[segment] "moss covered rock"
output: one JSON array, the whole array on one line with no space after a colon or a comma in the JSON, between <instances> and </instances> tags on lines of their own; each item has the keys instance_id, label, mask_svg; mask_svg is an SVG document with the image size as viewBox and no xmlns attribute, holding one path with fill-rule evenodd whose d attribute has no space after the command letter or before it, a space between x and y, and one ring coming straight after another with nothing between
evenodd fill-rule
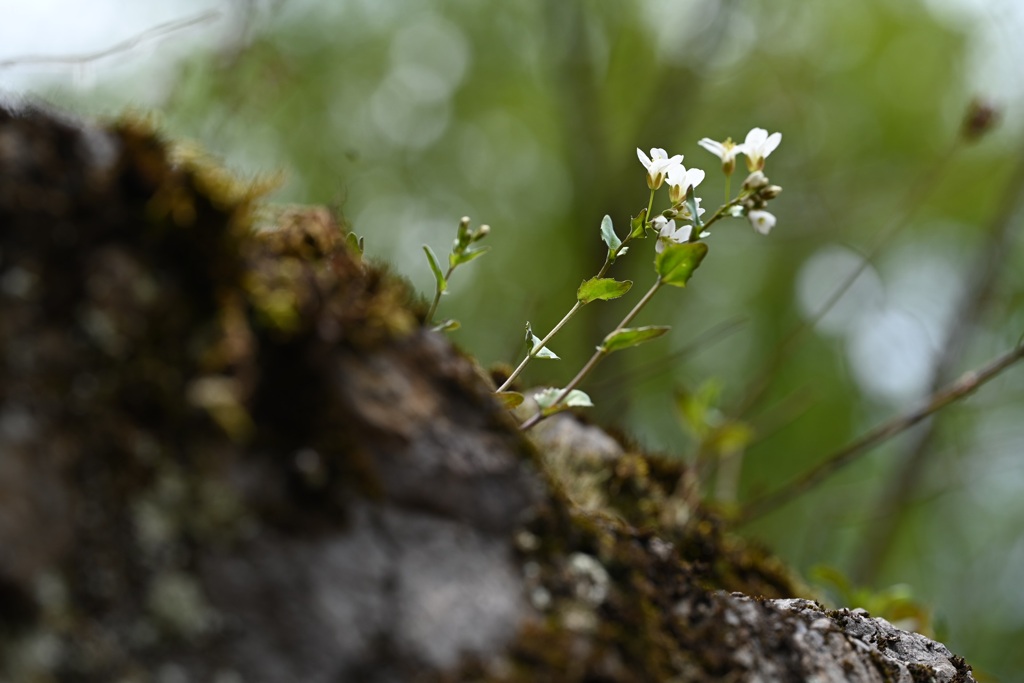
<instances>
[{"instance_id":1,"label":"moss covered rock","mask_svg":"<svg viewBox=\"0 0 1024 683\"><path fill-rule=\"evenodd\" d=\"M575 681L832 680L970 680L969 669L939 645L858 614L826 612L812 603L790 600L802 591L777 559L729 534L721 521L685 495L687 472L678 461L645 454L566 414L544 424L529 442L491 395L492 388L471 360L422 325L420 307L402 281L348 251L338 220L324 209L295 207L266 214L257 188L234 181L202 157L174 148L143 123L92 126L34 108L0 111L0 681Z\"/></svg>"}]
</instances>

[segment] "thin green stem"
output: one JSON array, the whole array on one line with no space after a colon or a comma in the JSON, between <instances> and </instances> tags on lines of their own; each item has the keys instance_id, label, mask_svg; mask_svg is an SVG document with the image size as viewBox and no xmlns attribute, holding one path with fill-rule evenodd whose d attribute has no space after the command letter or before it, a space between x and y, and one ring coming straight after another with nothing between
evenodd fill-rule
<instances>
[{"instance_id":1,"label":"thin green stem","mask_svg":"<svg viewBox=\"0 0 1024 683\"><path fill-rule=\"evenodd\" d=\"M425 318L427 325L433 325L433 317L438 307L442 292L439 285L435 283L435 295L430 308ZM451 276L456 266L450 266L444 276L445 283L447 282Z\"/></svg>"},{"instance_id":2,"label":"thin green stem","mask_svg":"<svg viewBox=\"0 0 1024 683\"><path fill-rule=\"evenodd\" d=\"M598 348L585 365L562 391L551 405L556 406L564 400L585 378L608 352L604 350L603 346ZM627 326L646 305L662 285L663 281L659 278L651 288L617 326L610 334L614 334ZM703 224L703 228L707 228L724 216L730 207L739 203L743 197L737 197L719 207L713 215ZM531 428L547 416L543 411L539 411L520 425L521 430L525 431ZM512 380L532 357L532 351L513 375L498 391L504 390ZM597 277L601 277L611 262L608 258ZM544 343L557 331L557 327L541 343L538 348L543 348ZM654 191L652 192L649 208L653 202ZM570 314L580 307L579 303ZM695 238L699 234L695 230ZM629 240L629 235L623 245Z\"/></svg>"},{"instance_id":3,"label":"thin green stem","mask_svg":"<svg viewBox=\"0 0 1024 683\"><path fill-rule=\"evenodd\" d=\"M704 221L700 229L696 229L692 231L690 241L693 242L699 241L701 233L726 215L727 210L733 206L738 205L743 198L741 195L721 205L707 221Z\"/></svg>"},{"instance_id":4,"label":"thin green stem","mask_svg":"<svg viewBox=\"0 0 1024 683\"><path fill-rule=\"evenodd\" d=\"M497 392L506 391L520 374L524 371L526 367L546 345L576 314L585 304L577 300L575 304L559 322L546 336L542 338L540 343L535 345L530 350L522 361L499 388ZM612 263L612 254L607 254L604 263L594 278L603 278ZM616 251L614 256L617 256L632 238L631 231L622 242ZM651 192L651 202L655 192Z\"/></svg>"},{"instance_id":5,"label":"thin green stem","mask_svg":"<svg viewBox=\"0 0 1024 683\"><path fill-rule=\"evenodd\" d=\"M570 392L576 388L602 359L609 353L602 344L577 374L561 392L551 406L556 406L566 399ZM626 327L652 298L663 285L663 281L659 278L642 298L614 329L609 335L615 334ZM523 432L531 428L547 416L543 411L539 411L522 423L520 427Z\"/></svg>"},{"instance_id":6,"label":"thin green stem","mask_svg":"<svg viewBox=\"0 0 1024 683\"><path fill-rule=\"evenodd\" d=\"M652 189L649 196L649 200L646 213L643 219L647 222L649 222L651 218L651 213L653 206L654 197L656 190Z\"/></svg>"},{"instance_id":7,"label":"thin green stem","mask_svg":"<svg viewBox=\"0 0 1024 683\"><path fill-rule=\"evenodd\" d=\"M506 391L513 382L522 372L539 351L544 348L550 340L584 305L582 302L578 301L576 303L551 331L542 339L540 343L533 346L522 361L497 390L497 392L501 392Z\"/></svg>"}]
</instances>

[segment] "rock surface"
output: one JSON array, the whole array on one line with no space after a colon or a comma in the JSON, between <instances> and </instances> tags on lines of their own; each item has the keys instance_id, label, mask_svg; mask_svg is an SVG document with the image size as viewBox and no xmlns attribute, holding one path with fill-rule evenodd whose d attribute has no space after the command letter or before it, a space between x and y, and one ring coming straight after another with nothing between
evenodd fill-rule
<instances>
[{"instance_id":1,"label":"rock surface","mask_svg":"<svg viewBox=\"0 0 1024 683\"><path fill-rule=\"evenodd\" d=\"M569 416L560 416L526 442L473 363L419 322L418 305L400 281L349 252L334 216L315 207L278 213L273 231L252 231L257 191L238 184L206 161L176 150L140 123L88 126L37 108L0 109L0 681L214 681L218 683L441 681L971 681L970 668L940 645L858 612L830 611L794 597L801 590L776 559L728 534L720 520L677 494L686 471L678 462L646 455Z\"/></svg>"}]
</instances>

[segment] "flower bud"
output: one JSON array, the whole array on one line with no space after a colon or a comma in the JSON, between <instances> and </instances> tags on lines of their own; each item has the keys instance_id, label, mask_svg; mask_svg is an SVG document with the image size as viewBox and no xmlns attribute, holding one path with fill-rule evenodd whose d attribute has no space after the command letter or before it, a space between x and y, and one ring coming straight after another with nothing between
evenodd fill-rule
<instances>
[{"instance_id":1,"label":"flower bud","mask_svg":"<svg viewBox=\"0 0 1024 683\"><path fill-rule=\"evenodd\" d=\"M759 193L760 197L766 200L770 200L775 198L781 193L782 189L779 185L769 185L761 189Z\"/></svg>"},{"instance_id":2,"label":"flower bud","mask_svg":"<svg viewBox=\"0 0 1024 683\"><path fill-rule=\"evenodd\" d=\"M743 183L743 189L749 191L757 191L768 186L770 182L761 170L754 170Z\"/></svg>"},{"instance_id":3,"label":"flower bud","mask_svg":"<svg viewBox=\"0 0 1024 683\"><path fill-rule=\"evenodd\" d=\"M961 134L966 140L972 142L981 138L998 124L1000 117L1000 111L989 102L976 98L970 102L961 127Z\"/></svg>"},{"instance_id":4,"label":"flower bud","mask_svg":"<svg viewBox=\"0 0 1024 683\"><path fill-rule=\"evenodd\" d=\"M467 216L463 216L460 220L457 232L457 237L455 241L456 246L465 247L471 242L471 234L469 228L471 219Z\"/></svg>"}]
</instances>

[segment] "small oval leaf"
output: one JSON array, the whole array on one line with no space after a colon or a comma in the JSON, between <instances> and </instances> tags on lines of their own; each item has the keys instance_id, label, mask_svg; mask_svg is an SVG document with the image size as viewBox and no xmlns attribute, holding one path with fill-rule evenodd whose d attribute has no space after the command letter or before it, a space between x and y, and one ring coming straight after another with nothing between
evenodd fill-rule
<instances>
[{"instance_id":1,"label":"small oval leaf","mask_svg":"<svg viewBox=\"0 0 1024 683\"><path fill-rule=\"evenodd\" d=\"M451 253L449 257L450 266L453 267L467 263L477 258L490 250L490 247L482 247L482 248Z\"/></svg>"},{"instance_id":2,"label":"small oval leaf","mask_svg":"<svg viewBox=\"0 0 1024 683\"><path fill-rule=\"evenodd\" d=\"M667 326L645 326L636 328L626 328L613 332L606 336L598 350L608 353L632 347L661 336L668 332L671 328Z\"/></svg>"},{"instance_id":3,"label":"small oval leaf","mask_svg":"<svg viewBox=\"0 0 1024 683\"><path fill-rule=\"evenodd\" d=\"M351 250L361 256L364 254L364 243L363 238L358 236L353 232L349 232L346 237L346 241Z\"/></svg>"},{"instance_id":4,"label":"small oval leaf","mask_svg":"<svg viewBox=\"0 0 1024 683\"><path fill-rule=\"evenodd\" d=\"M580 390L572 389L562 403L568 407L593 407L592 401L588 394Z\"/></svg>"},{"instance_id":5,"label":"small oval leaf","mask_svg":"<svg viewBox=\"0 0 1024 683\"><path fill-rule=\"evenodd\" d=\"M561 393L561 389L549 387L533 394L533 397L543 411L549 408L553 405L555 400Z\"/></svg>"},{"instance_id":6,"label":"small oval leaf","mask_svg":"<svg viewBox=\"0 0 1024 683\"><path fill-rule=\"evenodd\" d=\"M595 300L611 300L623 296L632 287L632 281L620 281L610 278L591 278L580 285L577 292L577 298L580 303L585 304Z\"/></svg>"},{"instance_id":7,"label":"small oval leaf","mask_svg":"<svg viewBox=\"0 0 1024 683\"><path fill-rule=\"evenodd\" d=\"M457 330L462 326L458 320L451 319L447 319L433 327L433 331L448 332Z\"/></svg>"},{"instance_id":8,"label":"small oval leaf","mask_svg":"<svg viewBox=\"0 0 1024 683\"><path fill-rule=\"evenodd\" d=\"M446 291L447 283L444 275L441 269L437 258L432 249L427 245L423 245L423 249L425 253L437 284L437 290L442 293Z\"/></svg>"},{"instance_id":9,"label":"small oval leaf","mask_svg":"<svg viewBox=\"0 0 1024 683\"><path fill-rule=\"evenodd\" d=\"M574 407L592 407L593 404L590 398L585 392L575 389L571 390L563 400L556 404L555 402L562 393L564 389L554 388L548 388L534 394L533 397L541 408L544 415L550 415Z\"/></svg>"},{"instance_id":10,"label":"small oval leaf","mask_svg":"<svg viewBox=\"0 0 1024 683\"><path fill-rule=\"evenodd\" d=\"M631 219L631 228L630 237L635 239L645 237L645 229L647 214L647 210L645 207L637 216Z\"/></svg>"},{"instance_id":11,"label":"small oval leaf","mask_svg":"<svg viewBox=\"0 0 1024 683\"><path fill-rule=\"evenodd\" d=\"M541 346L542 340L531 332L530 334L532 346L531 354L533 357L547 359L560 359L557 355L545 346Z\"/></svg>"},{"instance_id":12,"label":"small oval leaf","mask_svg":"<svg viewBox=\"0 0 1024 683\"><path fill-rule=\"evenodd\" d=\"M517 392L506 391L504 392L496 392L495 395L497 399L501 402L504 408L510 410L522 404L525 399L524 395Z\"/></svg>"},{"instance_id":13,"label":"small oval leaf","mask_svg":"<svg viewBox=\"0 0 1024 683\"><path fill-rule=\"evenodd\" d=\"M707 254L708 248L704 242L692 242L666 246L662 252L657 255L655 262L656 270L661 278L662 283L680 287L684 287L694 272Z\"/></svg>"},{"instance_id":14,"label":"small oval leaf","mask_svg":"<svg viewBox=\"0 0 1024 683\"><path fill-rule=\"evenodd\" d=\"M609 215L605 215L602 221L600 229L602 239L608 248L609 252L609 260L613 262L622 243L615 233L611 217Z\"/></svg>"}]
</instances>

